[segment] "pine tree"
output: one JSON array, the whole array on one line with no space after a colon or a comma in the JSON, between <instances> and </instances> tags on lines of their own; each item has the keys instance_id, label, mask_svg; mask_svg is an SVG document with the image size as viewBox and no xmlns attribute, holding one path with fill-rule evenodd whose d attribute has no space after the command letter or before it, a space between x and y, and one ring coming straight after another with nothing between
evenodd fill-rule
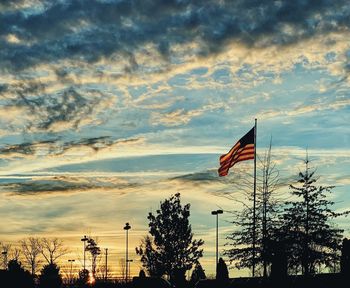
<instances>
[{"instance_id":1,"label":"pine tree","mask_svg":"<svg viewBox=\"0 0 350 288\"><path fill-rule=\"evenodd\" d=\"M195 267L192 272L191 276L191 280L190 281L193 285L193 286L200 280L206 279L205 271L204 270L200 263L198 262L195 266Z\"/></svg>"},{"instance_id":2,"label":"pine tree","mask_svg":"<svg viewBox=\"0 0 350 288\"><path fill-rule=\"evenodd\" d=\"M275 198L274 193L280 184L279 173L272 159L271 151L272 146L270 141L270 146L263 157L259 159L257 170L257 184L256 207L256 228L255 232L256 238L255 259L255 264L264 276L267 276L269 268L271 264L273 252L271 248L280 222L278 214L281 209L281 205ZM235 263L235 267L239 269L246 268L251 268L253 265L253 250L252 246L253 242L253 179L250 174L243 173L243 175L237 171L235 175L236 177L234 184L235 190L243 191L243 197L237 198L236 193L223 195L229 199L242 204L243 209L236 211L229 211L233 215L231 223L238 228L227 236L228 243L232 248L225 250L225 255L229 257L230 263Z\"/></svg>"},{"instance_id":3,"label":"pine tree","mask_svg":"<svg viewBox=\"0 0 350 288\"><path fill-rule=\"evenodd\" d=\"M333 186L316 186L315 183L318 179L315 176L315 170L311 171L308 156L306 156L305 162L305 170L299 173L298 181L298 185L290 185L291 193L295 200L287 202L283 216L284 224L284 232L282 233L286 245L289 267L298 271L298 267L302 267L302 272L305 276L316 273L316 266L321 266L332 267L335 261L339 261L339 252L341 247L341 243L343 230L336 227L332 222L336 217L346 215L350 212L339 213L335 213L331 208L335 203L327 199L327 194L332 193Z\"/></svg>"},{"instance_id":4,"label":"pine tree","mask_svg":"<svg viewBox=\"0 0 350 288\"><path fill-rule=\"evenodd\" d=\"M40 288L60 288L62 284L62 278L59 272L60 268L54 263L52 263L44 266L39 277L40 284Z\"/></svg>"},{"instance_id":5,"label":"pine tree","mask_svg":"<svg viewBox=\"0 0 350 288\"><path fill-rule=\"evenodd\" d=\"M227 266L225 262L222 258L220 258L217 265L217 275L216 279L219 284L223 285L227 283L228 283L229 279L229 275Z\"/></svg>"}]
</instances>

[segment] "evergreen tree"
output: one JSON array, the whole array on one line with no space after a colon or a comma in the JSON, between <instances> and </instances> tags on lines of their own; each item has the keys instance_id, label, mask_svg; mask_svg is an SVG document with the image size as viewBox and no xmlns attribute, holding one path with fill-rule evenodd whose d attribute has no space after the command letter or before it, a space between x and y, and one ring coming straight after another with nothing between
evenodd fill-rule
<instances>
[{"instance_id":1,"label":"evergreen tree","mask_svg":"<svg viewBox=\"0 0 350 288\"><path fill-rule=\"evenodd\" d=\"M29 288L34 287L34 279L30 272L24 270L21 264L22 263L15 259L8 261L8 270L6 271L6 275L5 279L2 279L2 287L11 288L17 288L24 287Z\"/></svg>"},{"instance_id":2,"label":"evergreen tree","mask_svg":"<svg viewBox=\"0 0 350 288\"><path fill-rule=\"evenodd\" d=\"M40 284L40 288L60 288L62 284L62 278L59 272L60 268L54 263L49 264L45 265L41 271L41 275L39 277Z\"/></svg>"},{"instance_id":3,"label":"evergreen tree","mask_svg":"<svg viewBox=\"0 0 350 288\"><path fill-rule=\"evenodd\" d=\"M217 274L216 279L219 284L220 285L224 285L228 283L229 279L229 275L227 266L225 262L222 258L220 258L217 265Z\"/></svg>"},{"instance_id":4,"label":"evergreen tree","mask_svg":"<svg viewBox=\"0 0 350 288\"><path fill-rule=\"evenodd\" d=\"M181 205L180 194L178 193L160 203L160 209L156 210L156 215L149 213L148 219L149 221L149 232L154 240L148 243L148 251L143 244L135 250L140 256L146 270L150 272L150 267L154 267L154 263L159 263L161 267L156 266L158 270L159 274L164 274L168 275L173 283L177 283L182 282L186 271L191 269L193 265L197 263L203 252L200 248L204 242L203 240L193 240L193 235L191 227L189 223L190 209L190 204Z\"/></svg>"},{"instance_id":5,"label":"evergreen tree","mask_svg":"<svg viewBox=\"0 0 350 288\"><path fill-rule=\"evenodd\" d=\"M302 274L307 275L316 273L316 266L321 266L332 267L335 261L339 261L342 236L343 230L338 228L333 225L331 220L337 217L348 214L350 212L336 213L330 207L335 203L327 199L327 194L332 193L333 186L315 186L317 179L314 174L316 170L310 171L308 155L304 161L305 165L305 170L299 173L298 185L290 185L291 193L295 199L286 203L286 207L283 215L284 224L282 236L285 240L288 258L289 267L298 271L298 267L302 267Z\"/></svg>"},{"instance_id":6,"label":"evergreen tree","mask_svg":"<svg viewBox=\"0 0 350 288\"><path fill-rule=\"evenodd\" d=\"M205 271L204 270L199 262L195 265L195 267L192 272L191 277L191 282L193 285L199 281L200 280L206 279Z\"/></svg>"},{"instance_id":7,"label":"evergreen tree","mask_svg":"<svg viewBox=\"0 0 350 288\"><path fill-rule=\"evenodd\" d=\"M270 146L262 158L258 158L257 169L257 177L256 181L257 185L256 204L256 223L255 232L256 240L254 261L256 270L261 270L261 274L267 276L269 270L271 265L273 254L272 248L276 233L280 224L279 213L281 209L281 203L275 199L274 193L280 184L279 171L277 170L271 155L272 146L270 141ZM237 193L233 194L230 193L223 196L227 198L241 204L243 209L229 212L233 215L231 223L238 228L227 236L228 243L232 248L225 250L225 255L229 257L230 263L235 263L235 267L239 269L246 268L252 268L253 264L253 184L254 180L251 174L240 171L236 171L234 182L235 191L240 191L244 195L240 194L237 198Z\"/></svg>"}]
</instances>

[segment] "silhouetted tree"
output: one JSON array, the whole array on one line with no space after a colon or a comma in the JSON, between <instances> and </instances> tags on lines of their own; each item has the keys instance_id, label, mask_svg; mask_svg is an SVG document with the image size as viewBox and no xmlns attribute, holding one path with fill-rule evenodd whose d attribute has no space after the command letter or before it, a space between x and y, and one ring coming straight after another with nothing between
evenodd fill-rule
<instances>
[{"instance_id":1,"label":"silhouetted tree","mask_svg":"<svg viewBox=\"0 0 350 288\"><path fill-rule=\"evenodd\" d=\"M339 261L342 236L343 230L337 228L332 224L331 220L337 217L348 214L350 212L339 213L335 213L331 208L334 202L327 200L326 194L332 192L333 186L317 186L314 184L317 180L314 174L316 170L310 171L308 155L304 161L305 166L305 170L299 173L298 185L290 185L291 193L295 199L286 203L286 207L283 215L284 225L284 237L287 244L286 246L289 264L291 267L301 265L303 275L315 274L316 265L324 265L331 268L335 261Z\"/></svg>"},{"instance_id":2,"label":"silhouetted tree","mask_svg":"<svg viewBox=\"0 0 350 288\"><path fill-rule=\"evenodd\" d=\"M55 238L41 238L39 241L41 252L41 253L48 264L52 264L56 262L57 259L64 255L68 252L67 248L64 247L63 242L61 239Z\"/></svg>"},{"instance_id":3,"label":"silhouetted tree","mask_svg":"<svg viewBox=\"0 0 350 288\"><path fill-rule=\"evenodd\" d=\"M224 286L228 283L229 279L229 275L227 266L225 262L222 258L220 258L217 265L217 275L216 279L217 281L220 286Z\"/></svg>"},{"instance_id":4,"label":"silhouetted tree","mask_svg":"<svg viewBox=\"0 0 350 288\"><path fill-rule=\"evenodd\" d=\"M160 277L165 273L163 264L160 262L161 258L158 251L157 250L153 241L153 238L148 235L147 234L141 241L140 247L136 247L136 253L140 255L141 257L141 261L149 276L154 277Z\"/></svg>"},{"instance_id":5,"label":"silhouetted tree","mask_svg":"<svg viewBox=\"0 0 350 288\"><path fill-rule=\"evenodd\" d=\"M350 240L346 238L344 238L342 243L341 258L341 264L340 262L341 272L343 274L349 276L348 274L350 273Z\"/></svg>"},{"instance_id":6,"label":"silhouetted tree","mask_svg":"<svg viewBox=\"0 0 350 288\"><path fill-rule=\"evenodd\" d=\"M30 288L34 287L34 281L33 277L29 272L24 270L22 267L21 263L17 260L10 260L8 263L8 270L6 274L6 278L2 280L1 286L3 287L10 288L19 288L23 287Z\"/></svg>"},{"instance_id":7,"label":"silhouetted tree","mask_svg":"<svg viewBox=\"0 0 350 288\"><path fill-rule=\"evenodd\" d=\"M263 276L267 276L272 257L272 251L270 248L270 240L275 238L276 231L280 225L279 213L282 208L282 203L276 199L275 192L280 184L279 172L277 170L271 154L272 147L271 142L269 148L265 153L263 157L258 157L257 170L257 177L256 181L257 185L256 203L255 250L255 259L256 270L261 268ZM228 212L233 215L231 223L238 228L227 236L228 244L232 248L225 250L224 254L229 257L230 263L234 263L237 269L253 267L253 236L254 232L253 219L253 191L254 179L251 174L237 170L235 176L233 186L236 188L234 193L224 193L222 196L241 204L242 209ZM238 197L236 191L241 191Z\"/></svg>"},{"instance_id":8,"label":"silhouetted tree","mask_svg":"<svg viewBox=\"0 0 350 288\"><path fill-rule=\"evenodd\" d=\"M38 238L30 237L29 238L21 240L20 242L22 250L26 263L31 267L31 271L32 275L35 275L37 267L40 262L39 256L41 252L40 242Z\"/></svg>"},{"instance_id":9,"label":"silhouetted tree","mask_svg":"<svg viewBox=\"0 0 350 288\"><path fill-rule=\"evenodd\" d=\"M87 287L89 279L89 271L87 269L83 269L79 271L78 280L77 278L77 283L78 287Z\"/></svg>"},{"instance_id":10,"label":"silhouetted tree","mask_svg":"<svg viewBox=\"0 0 350 288\"><path fill-rule=\"evenodd\" d=\"M207 279L206 278L205 272L204 270L199 262L195 265L195 267L192 272L190 281L193 287L199 280Z\"/></svg>"},{"instance_id":11,"label":"silhouetted tree","mask_svg":"<svg viewBox=\"0 0 350 288\"><path fill-rule=\"evenodd\" d=\"M193 240L193 235L191 227L189 223L190 209L190 204L181 205L180 194L178 193L160 203L160 208L156 212L156 216L149 212L149 232L153 237L153 241L150 240L149 249L145 250L144 244L135 250L141 256L141 260L146 270L150 272L150 267L154 267L154 263L161 263L159 274L164 274L168 275L173 283L181 283L185 277L185 272L190 269L197 263L203 252L200 248L204 242L203 240Z\"/></svg>"},{"instance_id":12,"label":"silhouetted tree","mask_svg":"<svg viewBox=\"0 0 350 288\"><path fill-rule=\"evenodd\" d=\"M89 238L87 242L88 242L88 245L86 247L86 251L90 252L91 256L92 268L92 274L95 279L96 268L97 264L97 258L101 253L100 247L97 246L97 242L93 238Z\"/></svg>"},{"instance_id":13,"label":"silhouetted tree","mask_svg":"<svg viewBox=\"0 0 350 288\"><path fill-rule=\"evenodd\" d=\"M4 244L0 242L1 251L2 265L4 269L7 269L10 250L11 250L11 244Z\"/></svg>"},{"instance_id":14,"label":"silhouetted tree","mask_svg":"<svg viewBox=\"0 0 350 288\"><path fill-rule=\"evenodd\" d=\"M141 269L139 273L139 278L145 278L146 276L145 272L143 272L145 271Z\"/></svg>"},{"instance_id":15,"label":"silhouetted tree","mask_svg":"<svg viewBox=\"0 0 350 288\"><path fill-rule=\"evenodd\" d=\"M60 274L60 269L55 263L51 263L46 265L45 265L41 271L39 278L40 285L38 286L41 288L60 288L62 284L62 278Z\"/></svg>"}]
</instances>

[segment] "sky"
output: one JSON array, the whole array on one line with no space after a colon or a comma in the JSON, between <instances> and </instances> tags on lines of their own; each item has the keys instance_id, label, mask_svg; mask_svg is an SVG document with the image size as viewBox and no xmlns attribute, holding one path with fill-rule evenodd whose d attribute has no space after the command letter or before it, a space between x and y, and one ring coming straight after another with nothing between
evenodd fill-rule
<instances>
[{"instance_id":1,"label":"sky","mask_svg":"<svg viewBox=\"0 0 350 288\"><path fill-rule=\"evenodd\" d=\"M109 248L111 268L117 271L125 250L124 223L130 222L130 249L133 273L138 273L140 264L133 250L147 232L147 214L157 210L161 201L180 191L183 204L191 202L191 221L194 237L205 239L203 263L206 274L214 274L215 265L215 219L209 212L221 208L226 211L239 209L239 202L222 197L222 193L230 193L241 201L241 190L233 185L241 170L253 171L253 160L237 164L226 178L218 178L218 157L229 150L258 120L257 137L257 154L262 158L272 136L273 158L282 178L279 193L285 196L301 168L306 149L319 178L318 183L335 186L332 196L337 212L350 207L350 115L350 28L350 6L346 0L296 1L246 0L231 1L219 0L94 0L86 1L0 0L0 195L0 242L17 245L19 239L30 236L63 238L72 251L61 262L63 267L69 257L77 259L75 270L81 267L83 235L98 236L100 248ZM230 213L224 213L220 218L220 252L225 248L225 237L236 228L230 222ZM337 223L350 237L350 226L347 219L338 219ZM250 272L231 269L231 276L246 275Z\"/></svg>"}]
</instances>

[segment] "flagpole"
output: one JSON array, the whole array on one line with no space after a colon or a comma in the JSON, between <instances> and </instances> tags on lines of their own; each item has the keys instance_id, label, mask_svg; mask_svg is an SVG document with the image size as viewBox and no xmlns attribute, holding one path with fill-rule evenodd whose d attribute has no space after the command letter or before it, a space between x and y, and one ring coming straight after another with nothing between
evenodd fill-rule
<instances>
[{"instance_id":1,"label":"flagpole","mask_svg":"<svg viewBox=\"0 0 350 288\"><path fill-rule=\"evenodd\" d=\"M256 202L256 151L257 145L256 145L257 125L257 119L255 119L254 134L254 184L253 203L253 246L252 244L253 254L252 272L252 276L255 277L255 268L256 248Z\"/></svg>"}]
</instances>

